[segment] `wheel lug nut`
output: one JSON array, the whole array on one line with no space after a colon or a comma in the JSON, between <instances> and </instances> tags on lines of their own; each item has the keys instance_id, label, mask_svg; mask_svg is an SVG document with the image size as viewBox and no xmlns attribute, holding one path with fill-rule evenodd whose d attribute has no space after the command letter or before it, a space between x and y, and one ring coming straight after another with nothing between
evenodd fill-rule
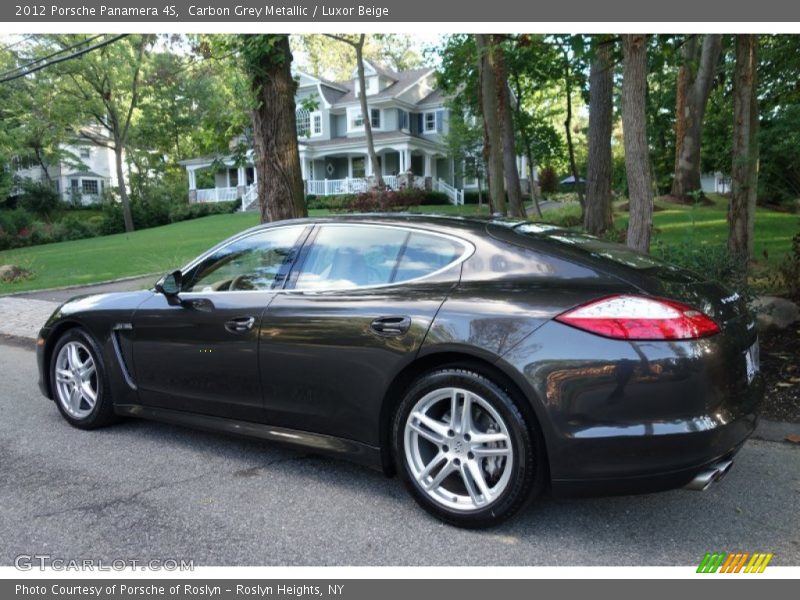
<instances>
[{"instance_id":1,"label":"wheel lug nut","mask_svg":"<svg viewBox=\"0 0 800 600\"><path fill-rule=\"evenodd\" d=\"M461 462L460 459L456 458L455 460L454 458L454 463L456 466L460 466Z\"/></svg>"},{"instance_id":2,"label":"wheel lug nut","mask_svg":"<svg viewBox=\"0 0 800 600\"><path fill-rule=\"evenodd\" d=\"M447 433L448 437L452 437L456 434L455 433L451 428Z\"/></svg>"},{"instance_id":3,"label":"wheel lug nut","mask_svg":"<svg viewBox=\"0 0 800 600\"><path fill-rule=\"evenodd\" d=\"M468 459L472 460L473 458L474 460L474 454L473 452L469 452L468 455Z\"/></svg>"},{"instance_id":4,"label":"wheel lug nut","mask_svg":"<svg viewBox=\"0 0 800 600\"><path fill-rule=\"evenodd\" d=\"M468 433L464 435L464 440L468 442L472 439L471 438L470 433L469 435Z\"/></svg>"},{"instance_id":5,"label":"wheel lug nut","mask_svg":"<svg viewBox=\"0 0 800 600\"><path fill-rule=\"evenodd\" d=\"M449 447L447 445L443 445L442 447L442 451L446 453L449 452Z\"/></svg>"}]
</instances>

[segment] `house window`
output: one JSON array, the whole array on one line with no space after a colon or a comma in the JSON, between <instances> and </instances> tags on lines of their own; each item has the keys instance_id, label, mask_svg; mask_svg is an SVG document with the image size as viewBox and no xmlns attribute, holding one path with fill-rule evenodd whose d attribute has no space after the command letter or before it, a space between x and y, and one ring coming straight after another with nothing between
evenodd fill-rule
<instances>
[{"instance_id":1,"label":"house window","mask_svg":"<svg viewBox=\"0 0 800 600\"><path fill-rule=\"evenodd\" d=\"M364 157L356 157L352 159L352 176L355 178L362 178L366 176L366 162Z\"/></svg>"},{"instance_id":2,"label":"house window","mask_svg":"<svg viewBox=\"0 0 800 600\"><path fill-rule=\"evenodd\" d=\"M77 179L71 179L70 182L70 187L71 191L73 194L77 194L79 190L79 180Z\"/></svg>"},{"instance_id":3,"label":"house window","mask_svg":"<svg viewBox=\"0 0 800 600\"><path fill-rule=\"evenodd\" d=\"M312 131L313 135L322 135L322 117L320 113L314 113L312 119Z\"/></svg>"},{"instance_id":4,"label":"house window","mask_svg":"<svg viewBox=\"0 0 800 600\"><path fill-rule=\"evenodd\" d=\"M403 110L399 110L398 120L399 124L399 129L407 131L409 130L409 113Z\"/></svg>"},{"instance_id":5,"label":"house window","mask_svg":"<svg viewBox=\"0 0 800 600\"><path fill-rule=\"evenodd\" d=\"M99 191L99 182L95 179L83 179L81 183L82 185L82 193L85 195L98 195Z\"/></svg>"},{"instance_id":6,"label":"house window","mask_svg":"<svg viewBox=\"0 0 800 600\"><path fill-rule=\"evenodd\" d=\"M435 111L425 112L423 123L424 127L423 131L426 133L436 132L443 133L444 111L442 110L437 110Z\"/></svg>"},{"instance_id":7,"label":"house window","mask_svg":"<svg viewBox=\"0 0 800 600\"><path fill-rule=\"evenodd\" d=\"M301 108L296 111L296 125L298 137L308 137L310 134L311 114L309 110Z\"/></svg>"},{"instance_id":8,"label":"house window","mask_svg":"<svg viewBox=\"0 0 800 600\"><path fill-rule=\"evenodd\" d=\"M83 159L87 159L91 157L91 151L89 147L81 147L80 150L80 158Z\"/></svg>"},{"instance_id":9,"label":"house window","mask_svg":"<svg viewBox=\"0 0 800 600\"><path fill-rule=\"evenodd\" d=\"M350 128L352 130L364 128L364 120L360 109L356 109L351 113ZM381 129L381 113L380 109L374 108L370 110L371 119L370 120L372 128Z\"/></svg>"}]
</instances>

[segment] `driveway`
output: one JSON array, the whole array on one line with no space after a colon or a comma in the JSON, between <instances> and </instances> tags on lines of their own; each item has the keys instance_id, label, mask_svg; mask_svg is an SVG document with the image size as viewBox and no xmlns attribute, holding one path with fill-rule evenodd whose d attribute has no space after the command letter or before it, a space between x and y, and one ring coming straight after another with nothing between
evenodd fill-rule
<instances>
[{"instance_id":1,"label":"driveway","mask_svg":"<svg viewBox=\"0 0 800 600\"><path fill-rule=\"evenodd\" d=\"M705 493L680 490L652 495L575 500L544 499L499 528L481 532L458 530L437 522L416 506L397 480L357 466L273 445L133 419L93 433L77 430L64 423L53 404L38 395L34 353L27 347L0 344L0 535L0 564L10 565L16 555L42 553L61 558L182 558L203 565L696 565L708 551L774 551L773 565L800 565L800 446L752 439L745 445L728 477Z\"/></svg>"}]
</instances>

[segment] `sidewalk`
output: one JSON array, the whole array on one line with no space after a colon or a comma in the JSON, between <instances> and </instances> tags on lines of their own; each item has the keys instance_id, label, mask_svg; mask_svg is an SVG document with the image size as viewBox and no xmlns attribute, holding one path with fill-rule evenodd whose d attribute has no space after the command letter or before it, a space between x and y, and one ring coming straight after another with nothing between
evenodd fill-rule
<instances>
[{"instance_id":1,"label":"sidewalk","mask_svg":"<svg viewBox=\"0 0 800 600\"><path fill-rule=\"evenodd\" d=\"M36 339L38 332L55 309L59 306L58 302L40 300L25 298L9 297L0 297L0 336L13 336L21 338Z\"/></svg>"}]
</instances>

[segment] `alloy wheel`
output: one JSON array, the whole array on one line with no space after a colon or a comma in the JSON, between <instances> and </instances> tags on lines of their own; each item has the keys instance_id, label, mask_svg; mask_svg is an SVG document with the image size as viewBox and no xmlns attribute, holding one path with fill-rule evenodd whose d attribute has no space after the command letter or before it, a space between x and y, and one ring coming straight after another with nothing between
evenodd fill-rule
<instances>
[{"instance_id":1,"label":"alloy wheel","mask_svg":"<svg viewBox=\"0 0 800 600\"><path fill-rule=\"evenodd\" d=\"M54 364L57 397L60 404L66 413L76 419L83 419L89 416L93 411L97 401L99 387L98 382L97 369L94 358L88 349L82 342L72 340L65 344L59 351Z\"/></svg>"},{"instance_id":2,"label":"alloy wheel","mask_svg":"<svg viewBox=\"0 0 800 600\"><path fill-rule=\"evenodd\" d=\"M455 510L466 512L484 509L494 503L508 486L512 475L514 455L509 428L497 410L484 397L463 388L447 387L432 391L421 398L408 415L404 431L405 458L412 476L423 491L439 505Z\"/></svg>"}]
</instances>

